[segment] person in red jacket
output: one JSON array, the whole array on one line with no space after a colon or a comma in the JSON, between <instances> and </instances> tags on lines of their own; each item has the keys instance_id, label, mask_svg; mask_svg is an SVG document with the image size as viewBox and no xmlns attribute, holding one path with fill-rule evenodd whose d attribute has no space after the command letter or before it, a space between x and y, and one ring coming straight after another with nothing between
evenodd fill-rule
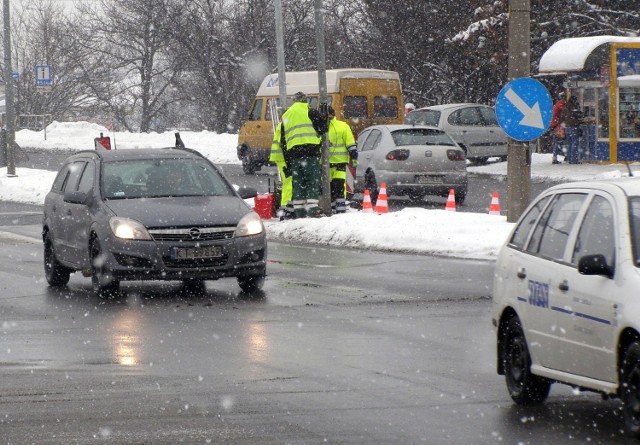
<instances>
[{"instance_id":1,"label":"person in red jacket","mask_svg":"<svg viewBox=\"0 0 640 445\"><path fill-rule=\"evenodd\" d=\"M564 127L562 124L562 111L566 103L564 92L559 92L559 99L553 107L552 114L552 118L550 124L550 128L553 132L553 141L552 164L560 164L557 158L561 147L564 145Z\"/></svg>"}]
</instances>

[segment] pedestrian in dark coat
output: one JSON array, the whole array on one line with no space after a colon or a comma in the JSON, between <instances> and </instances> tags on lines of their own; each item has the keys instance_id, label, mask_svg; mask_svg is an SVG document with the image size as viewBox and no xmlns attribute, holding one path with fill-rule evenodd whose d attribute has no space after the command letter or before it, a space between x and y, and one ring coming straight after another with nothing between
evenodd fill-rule
<instances>
[{"instance_id":1,"label":"pedestrian in dark coat","mask_svg":"<svg viewBox=\"0 0 640 445\"><path fill-rule=\"evenodd\" d=\"M577 164L579 160L579 154L580 126L583 122L584 116L579 102L576 96L572 95L567 102L561 114L562 122L565 128L565 137L567 149L567 157L569 164Z\"/></svg>"}]
</instances>

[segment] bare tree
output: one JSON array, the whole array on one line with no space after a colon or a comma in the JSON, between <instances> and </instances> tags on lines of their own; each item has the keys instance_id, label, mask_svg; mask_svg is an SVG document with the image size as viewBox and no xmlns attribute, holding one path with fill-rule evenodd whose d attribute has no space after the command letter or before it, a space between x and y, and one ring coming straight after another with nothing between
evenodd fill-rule
<instances>
[{"instance_id":1,"label":"bare tree","mask_svg":"<svg viewBox=\"0 0 640 445\"><path fill-rule=\"evenodd\" d=\"M108 108L118 122L129 130L138 130L142 132L158 129L168 105L181 99L173 93L172 88L181 72L180 64L164 52L169 44L168 36L162 30L167 11L166 1L160 0L100 0L96 9L93 4L85 3L79 7L81 13L80 20L85 26L82 39L93 54L91 66L95 67L102 63L101 78L94 78L93 93L98 101Z\"/></svg>"}]
</instances>

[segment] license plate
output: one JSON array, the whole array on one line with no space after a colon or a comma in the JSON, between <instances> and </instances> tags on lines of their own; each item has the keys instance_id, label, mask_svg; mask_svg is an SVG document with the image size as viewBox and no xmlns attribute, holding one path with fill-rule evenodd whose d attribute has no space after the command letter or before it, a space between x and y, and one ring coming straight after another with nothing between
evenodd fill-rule
<instances>
[{"instance_id":1,"label":"license plate","mask_svg":"<svg viewBox=\"0 0 640 445\"><path fill-rule=\"evenodd\" d=\"M176 247L172 248L171 254L171 258L175 260L200 259L218 257L222 255L222 250L221 246L207 246L205 247L181 248Z\"/></svg>"},{"instance_id":2,"label":"license plate","mask_svg":"<svg viewBox=\"0 0 640 445\"><path fill-rule=\"evenodd\" d=\"M416 183L421 184L440 184L444 182L442 176L416 176Z\"/></svg>"}]
</instances>

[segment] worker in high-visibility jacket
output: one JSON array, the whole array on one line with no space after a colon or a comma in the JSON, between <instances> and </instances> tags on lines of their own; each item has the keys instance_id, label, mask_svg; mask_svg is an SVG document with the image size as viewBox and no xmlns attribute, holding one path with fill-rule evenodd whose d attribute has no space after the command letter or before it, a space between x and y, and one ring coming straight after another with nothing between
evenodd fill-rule
<instances>
[{"instance_id":1,"label":"worker in high-visibility jacket","mask_svg":"<svg viewBox=\"0 0 640 445\"><path fill-rule=\"evenodd\" d=\"M281 197L279 205L280 209L277 214L281 220L288 219L293 217L292 189L292 183L291 168L286 165L282 146L281 145L281 135L282 123L279 123L274 133L274 136L271 147L269 160L274 163L275 163L279 171L281 182Z\"/></svg>"},{"instance_id":2,"label":"worker in high-visibility jacket","mask_svg":"<svg viewBox=\"0 0 640 445\"><path fill-rule=\"evenodd\" d=\"M294 95L294 102L282 116L282 123L283 127L281 140L286 165L291 168L292 182L293 189L292 198L295 218L303 218L308 216L317 217L323 216L319 206L319 199L321 175L320 157L321 153L322 131L327 129L321 127L322 123L317 111L309 108L305 93L299 92ZM326 118L323 124L326 128Z\"/></svg>"},{"instance_id":3,"label":"worker in high-visibility jacket","mask_svg":"<svg viewBox=\"0 0 640 445\"><path fill-rule=\"evenodd\" d=\"M351 160L353 166L357 165L357 158L356 143L350 126L345 122L338 120L335 115L335 110L329 105L328 110L329 125L328 126L329 156L330 174L331 206L335 213L345 213L348 208L346 200L346 192L347 166Z\"/></svg>"}]
</instances>

